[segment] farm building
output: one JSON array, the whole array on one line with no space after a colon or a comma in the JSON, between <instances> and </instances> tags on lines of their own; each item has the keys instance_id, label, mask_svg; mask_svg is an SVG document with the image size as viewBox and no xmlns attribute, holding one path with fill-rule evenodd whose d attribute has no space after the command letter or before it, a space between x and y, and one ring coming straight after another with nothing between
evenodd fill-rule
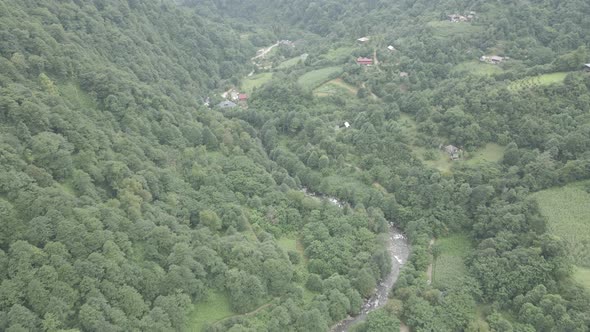
<instances>
[{"instance_id":1,"label":"farm building","mask_svg":"<svg viewBox=\"0 0 590 332\"><path fill-rule=\"evenodd\" d=\"M449 154L449 155L452 160L456 160L460 158L460 154L461 150L457 147L453 145L449 145L441 147L445 152Z\"/></svg>"},{"instance_id":2,"label":"farm building","mask_svg":"<svg viewBox=\"0 0 590 332\"><path fill-rule=\"evenodd\" d=\"M370 40L370 38L368 37L363 37L356 40L362 43L364 43Z\"/></svg>"},{"instance_id":3,"label":"farm building","mask_svg":"<svg viewBox=\"0 0 590 332\"><path fill-rule=\"evenodd\" d=\"M498 64L508 59L508 57L504 57L495 55L491 56L482 56L480 59L480 61L489 63L494 64Z\"/></svg>"},{"instance_id":4,"label":"farm building","mask_svg":"<svg viewBox=\"0 0 590 332\"><path fill-rule=\"evenodd\" d=\"M356 59L356 63L360 65L372 65L373 63L373 59L364 57L360 57Z\"/></svg>"},{"instance_id":5,"label":"farm building","mask_svg":"<svg viewBox=\"0 0 590 332\"><path fill-rule=\"evenodd\" d=\"M227 109L225 108L233 108L237 106L234 102L225 100L217 105L221 108Z\"/></svg>"}]
</instances>

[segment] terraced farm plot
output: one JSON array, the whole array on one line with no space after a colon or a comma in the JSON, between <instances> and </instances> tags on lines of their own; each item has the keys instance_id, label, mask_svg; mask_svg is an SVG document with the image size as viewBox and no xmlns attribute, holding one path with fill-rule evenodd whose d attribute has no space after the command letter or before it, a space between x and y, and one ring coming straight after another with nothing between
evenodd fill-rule
<instances>
[{"instance_id":1,"label":"terraced farm plot","mask_svg":"<svg viewBox=\"0 0 590 332\"><path fill-rule=\"evenodd\" d=\"M452 70L453 72L458 73L467 73L479 76L490 76L496 74L502 73L504 71L500 66L491 64L484 63L475 59L474 61L465 62L457 65Z\"/></svg>"},{"instance_id":2,"label":"terraced farm plot","mask_svg":"<svg viewBox=\"0 0 590 332\"><path fill-rule=\"evenodd\" d=\"M462 234L457 234L449 237L438 239L435 245L440 249L440 253L434 262L433 269L433 286L444 288L453 286L461 282L461 277L465 276L468 273L464 261L471 250L471 245L467 236Z\"/></svg>"},{"instance_id":3,"label":"terraced farm plot","mask_svg":"<svg viewBox=\"0 0 590 332\"><path fill-rule=\"evenodd\" d=\"M538 192L532 195L538 202L541 213L547 218L549 231L553 234L558 236L567 242L568 251L573 257L575 264L583 267L590 268L590 195L585 189L590 183L587 181L569 184L568 186L552 188Z\"/></svg>"},{"instance_id":4,"label":"terraced farm plot","mask_svg":"<svg viewBox=\"0 0 590 332\"><path fill-rule=\"evenodd\" d=\"M261 86L272 79L272 73L261 73L248 77L247 77L243 80L242 84L242 88L245 92L250 93L256 88L260 87Z\"/></svg>"},{"instance_id":5,"label":"terraced farm plot","mask_svg":"<svg viewBox=\"0 0 590 332\"><path fill-rule=\"evenodd\" d=\"M348 95L352 96L356 96L357 92L358 92L358 88L348 84L338 77L337 79L332 80L325 83L314 90L314 94L321 97L326 96L334 96L338 95L343 96Z\"/></svg>"},{"instance_id":6,"label":"terraced farm plot","mask_svg":"<svg viewBox=\"0 0 590 332\"><path fill-rule=\"evenodd\" d=\"M302 87L308 89L312 90L317 87L326 82L339 76L343 71L342 67L338 66L333 66L311 71L299 77L298 82Z\"/></svg>"},{"instance_id":7,"label":"terraced farm plot","mask_svg":"<svg viewBox=\"0 0 590 332\"><path fill-rule=\"evenodd\" d=\"M537 76L529 77L515 81L510 83L508 87L510 90L515 91L531 88L539 86L545 86L553 84L562 84L568 73L569 72L559 72L555 73L547 74Z\"/></svg>"}]
</instances>

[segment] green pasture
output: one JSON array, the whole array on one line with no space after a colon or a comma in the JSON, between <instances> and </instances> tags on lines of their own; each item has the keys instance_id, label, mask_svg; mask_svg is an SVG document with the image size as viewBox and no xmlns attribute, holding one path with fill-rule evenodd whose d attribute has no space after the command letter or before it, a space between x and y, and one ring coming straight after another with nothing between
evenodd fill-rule
<instances>
[{"instance_id":1,"label":"green pasture","mask_svg":"<svg viewBox=\"0 0 590 332\"><path fill-rule=\"evenodd\" d=\"M445 288L453 286L460 282L463 276L467 275L467 269L464 262L465 259L472 249L472 247L468 237L463 234L456 234L448 237L437 239L435 245L439 250L439 254L433 264L433 286L438 287Z\"/></svg>"},{"instance_id":2,"label":"green pasture","mask_svg":"<svg viewBox=\"0 0 590 332\"><path fill-rule=\"evenodd\" d=\"M272 79L272 73L260 73L249 77L246 77L242 82L242 90L247 93L251 93L254 89L259 87L261 86Z\"/></svg>"},{"instance_id":3,"label":"green pasture","mask_svg":"<svg viewBox=\"0 0 590 332\"><path fill-rule=\"evenodd\" d=\"M284 69L292 67L298 64L302 60L301 56L297 56L297 57L292 58L284 61L280 63L277 67L277 69Z\"/></svg>"},{"instance_id":4,"label":"green pasture","mask_svg":"<svg viewBox=\"0 0 590 332\"><path fill-rule=\"evenodd\" d=\"M235 314L231 309L229 298L224 292L211 292L206 300L198 303L193 306L193 309L189 316L187 332L202 332L207 325L231 316Z\"/></svg>"},{"instance_id":5,"label":"green pasture","mask_svg":"<svg viewBox=\"0 0 590 332\"><path fill-rule=\"evenodd\" d=\"M488 143L482 148L472 152L468 153L467 158L468 158L465 162L470 165L474 165L482 163L491 162L497 162L502 160L505 152L505 147L499 145L494 143Z\"/></svg>"},{"instance_id":6,"label":"green pasture","mask_svg":"<svg viewBox=\"0 0 590 332\"><path fill-rule=\"evenodd\" d=\"M452 72L459 73L467 73L479 76L490 76L496 74L502 73L503 69L499 66L486 63L482 62L478 60L473 60L475 61L470 61L461 63L455 66L452 70Z\"/></svg>"},{"instance_id":7,"label":"green pasture","mask_svg":"<svg viewBox=\"0 0 590 332\"><path fill-rule=\"evenodd\" d=\"M303 87L311 90L328 81L340 75L343 71L342 67L338 66L333 66L311 71L304 74L298 79L298 83Z\"/></svg>"},{"instance_id":8,"label":"green pasture","mask_svg":"<svg viewBox=\"0 0 590 332\"><path fill-rule=\"evenodd\" d=\"M565 240L568 247L568 251L574 260L575 264L583 267L590 268L590 194L585 190L590 184L588 181L569 184L563 187L556 187L541 191L532 195L538 202L541 213L547 218L549 231L553 234ZM588 276L588 272L584 275Z\"/></svg>"},{"instance_id":9,"label":"green pasture","mask_svg":"<svg viewBox=\"0 0 590 332\"><path fill-rule=\"evenodd\" d=\"M573 277L575 281L579 283L587 289L590 290L590 268L575 267L574 273Z\"/></svg>"}]
</instances>

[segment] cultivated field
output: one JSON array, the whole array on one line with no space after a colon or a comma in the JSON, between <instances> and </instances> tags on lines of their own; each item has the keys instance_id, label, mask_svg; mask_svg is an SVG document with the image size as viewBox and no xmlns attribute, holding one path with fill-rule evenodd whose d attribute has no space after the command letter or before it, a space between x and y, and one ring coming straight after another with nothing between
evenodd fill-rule
<instances>
[{"instance_id":1,"label":"cultivated field","mask_svg":"<svg viewBox=\"0 0 590 332\"><path fill-rule=\"evenodd\" d=\"M308 72L300 77L299 76L298 83L303 87L312 90L322 84L330 80L335 78L341 74L343 70L341 66L336 66L332 67L328 67Z\"/></svg>"},{"instance_id":2,"label":"cultivated field","mask_svg":"<svg viewBox=\"0 0 590 332\"><path fill-rule=\"evenodd\" d=\"M317 96L330 96L341 95L339 96L349 95L356 96L357 92L358 92L358 88L348 84L338 77L337 79L332 80L325 83L314 90L314 94Z\"/></svg>"},{"instance_id":3,"label":"cultivated field","mask_svg":"<svg viewBox=\"0 0 590 332\"><path fill-rule=\"evenodd\" d=\"M563 187L557 187L541 191L532 195L538 201L541 212L548 220L549 231L567 241L568 251L572 256L576 264L580 266L590 268L590 194L586 191L586 187L590 185L589 181L570 184Z\"/></svg>"},{"instance_id":4,"label":"cultivated field","mask_svg":"<svg viewBox=\"0 0 590 332\"><path fill-rule=\"evenodd\" d=\"M558 72L556 73L546 74L537 76L529 77L512 82L508 85L510 90L516 91L529 88L533 88L539 86L544 86L554 84L561 84L564 80L568 73L566 72Z\"/></svg>"},{"instance_id":5,"label":"cultivated field","mask_svg":"<svg viewBox=\"0 0 590 332\"><path fill-rule=\"evenodd\" d=\"M436 287L445 288L453 286L461 282L461 278L467 274L467 270L464 261L471 250L471 245L467 236L462 234L457 234L445 238L437 239L435 246L439 247L440 253L433 265L433 285Z\"/></svg>"}]
</instances>

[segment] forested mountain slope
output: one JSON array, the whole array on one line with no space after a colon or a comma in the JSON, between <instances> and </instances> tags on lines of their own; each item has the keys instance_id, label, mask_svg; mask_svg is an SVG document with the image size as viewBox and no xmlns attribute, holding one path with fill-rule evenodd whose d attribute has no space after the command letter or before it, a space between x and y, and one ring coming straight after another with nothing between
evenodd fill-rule
<instances>
[{"instance_id":1,"label":"forested mountain slope","mask_svg":"<svg viewBox=\"0 0 590 332\"><path fill-rule=\"evenodd\" d=\"M590 324L590 295L571 280L572 263L563 240L553 236L529 192L590 178L589 76L579 68L588 58L588 4L583 1L466 2L462 1L377 1L359 2L260 1L6 0L0 7L0 331L325 331L348 315L355 315L392 265L384 244L389 222L405 230L413 251L385 310L374 311L355 331L392 331L403 321L415 331L587 331ZM469 252L455 262L455 282L445 283L426 273L432 260L448 254L430 240L461 235ZM247 105L227 110L203 105L207 96L216 102L220 93L243 83L253 68L271 80L253 90ZM460 161L441 171L432 164L442 144L455 144L472 154L492 143L501 147L501 154L494 162ZM278 47L272 58L309 56L291 67L262 69L250 62L257 48L284 38L308 38L297 46ZM466 62L494 52L514 58L488 76L465 72L462 66L490 69ZM314 91L324 72L340 75L332 83L348 87L347 93L323 97ZM466 25L440 24L450 12L478 11L478 20ZM563 70L561 84L527 86L521 80ZM358 67L355 57L377 55L382 64L369 68ZM343 206L303 193L302 189L339 198ZM356 38L369 35L372 43L358 46ZM384 48L391 43L398 51L391 53Z\"/></svg>"}]
</instances>

